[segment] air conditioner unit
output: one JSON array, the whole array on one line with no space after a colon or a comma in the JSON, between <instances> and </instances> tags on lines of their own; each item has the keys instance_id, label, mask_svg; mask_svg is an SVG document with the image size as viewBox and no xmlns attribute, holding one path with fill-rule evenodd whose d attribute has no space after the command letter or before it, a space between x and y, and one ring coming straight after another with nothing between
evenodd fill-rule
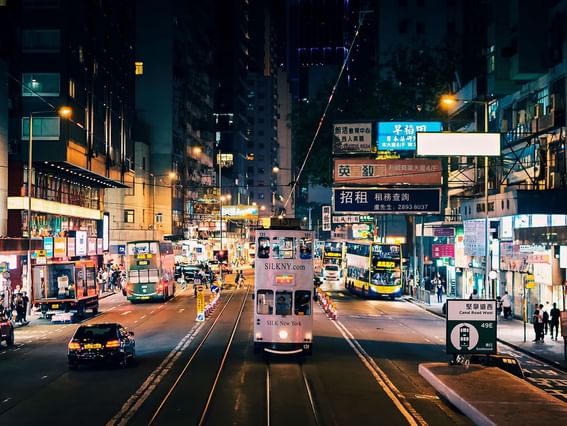
<instances>
[{"instance_id":1,"label":"air conditioner unit","mask_svg":"<svg viewBox=\"0 0 567 426\"><path fill-rule=\"evenodd\" d=\"M556 100L556 94L551 94L550 97L550 101L548 107L548 112L549 114L554 112L555 108Z\"/></svg>"}]
</instances>

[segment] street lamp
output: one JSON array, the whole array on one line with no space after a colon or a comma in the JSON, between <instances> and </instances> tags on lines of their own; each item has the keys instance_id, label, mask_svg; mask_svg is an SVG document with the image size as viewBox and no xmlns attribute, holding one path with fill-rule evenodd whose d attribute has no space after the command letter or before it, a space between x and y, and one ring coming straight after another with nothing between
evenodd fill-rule
<instances>
[{"instance_id":1,"label":"street lamp","mask_svg":"<svg viewBox=\"0 0 567 426\"><path fill-rule=\"evenodd\" d=\"M152 240L155 240L155 231L156 225L155 221L156 217L155 206L155 190L156 186L155 181L156 176L160 177L161 176L166 176L170 178L171 180L175 179L177 175L176 174L175 172L169 172L168 174L160 175L156 175L150 171L149 175L152 180ZM173 188L172 191L173 193Z\"/></svg>"},{"instance_id":2,"label":"street lamp","mask_svg":"<svg viewBox=\"0 0 567 426\"><path fill-rule=\"evenodd\" d=\"M32 292L32 281L31 253L32 231L31 221L32 207L32 185L31 181L33 176L32 172L33 156L33 118L35 114L50 114L56 112L53 110L49 110L45 111L38 111L30 112L28 117L29 123L28 161L27 168L27 231L28 235L27 260L27 265L26 272L27 276L26 283L26 292L31 298ZM70 119L72 115L72 108L65 106L56 111L60 117L67 119ZM31 312L31 304L28 304L28 313Z\"/></svg>"},{"instance_id":3,"label":"street lamp","mask_svg":"<svg viewBox=\"0 0 567 426\"><path fill-rule=\"evenodd\" d=\"M485 262L484 285L486 291L490 290L494 299L496 296L496 285L495 280L492 288L490 285L490 276L491 267L490 263L489 238L489 233L488 190L488 156L484 156L484 201L485 206L484 211L484 228L485 250ZM485 100L465 100L459 99L452 95L443 95L441 98L441 105L448 109L459 102L466 104L469 103L479 104L483 105L484 113L484 133L488 133L488 111L489 101Z\"/></svg>"}]
</instances>

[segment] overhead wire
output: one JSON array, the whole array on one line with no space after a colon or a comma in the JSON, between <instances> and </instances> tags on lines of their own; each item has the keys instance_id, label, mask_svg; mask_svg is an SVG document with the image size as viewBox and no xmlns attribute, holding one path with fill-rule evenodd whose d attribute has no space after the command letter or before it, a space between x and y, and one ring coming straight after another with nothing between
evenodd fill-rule
<instances>
[{"instance_id":1,"label":"overhead wire","mask_svg":"<svg viewBox=\"0 0 567 426\"><path fill-rule=\"evenodd\" d=\"M283 208L285 209L289 204L292 194L294 194L298 182L309 158L312 150L322 127L340 81L348 63L350 56L363 24L366 12L360 12L359 22L342 65L336 80L332 88L325 107L319 121L314 135L311 141L304 159L296 177L293 182L292 187L284 203Z\"/></svg>"}]
</instances>

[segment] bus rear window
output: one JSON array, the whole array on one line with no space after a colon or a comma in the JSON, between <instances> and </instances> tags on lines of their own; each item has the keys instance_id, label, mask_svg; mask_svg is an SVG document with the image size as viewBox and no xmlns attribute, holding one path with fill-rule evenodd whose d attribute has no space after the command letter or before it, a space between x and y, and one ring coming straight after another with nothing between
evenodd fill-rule
<instances>
[{"instance_id":1,"label":"bus rear window","mask_svg":"<svg viewBox=\"0 0 567 426\"><path fill-rule=\"evenodd\" d=\"M256 298L257 300L257 315L269 315L273 314L273 290L258 290Z\"/></svg>"}]
</instances>

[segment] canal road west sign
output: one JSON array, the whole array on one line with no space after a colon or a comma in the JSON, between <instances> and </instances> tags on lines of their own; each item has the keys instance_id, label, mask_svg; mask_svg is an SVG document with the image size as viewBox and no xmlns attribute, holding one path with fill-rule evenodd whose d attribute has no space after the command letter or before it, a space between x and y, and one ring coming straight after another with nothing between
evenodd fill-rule
<instances>
[{"instance_id":1,"label":"canal road west sign","mask_svg":"<svg viewBox=\"0 0 567 426\"><path fill-rule=\"evenodd\" d=\"M448 299L447 304L446 339L446 348L447 354L495 354L497 351L497 327L496 300L470 300Z\"/></svg>"}]
</instances>

